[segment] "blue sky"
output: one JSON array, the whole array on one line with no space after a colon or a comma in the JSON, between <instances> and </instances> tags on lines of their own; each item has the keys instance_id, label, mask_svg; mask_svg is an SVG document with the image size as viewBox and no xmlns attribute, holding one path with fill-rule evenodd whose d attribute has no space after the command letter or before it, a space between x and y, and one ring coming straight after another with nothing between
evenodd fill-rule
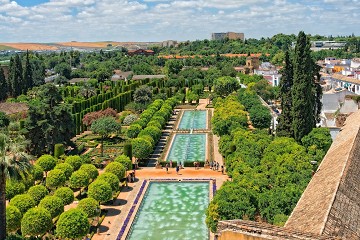
<instances>
[{"instance_id":1,"label":"blue sky","mask_svg":"<svg viewBox=\"0 0 360 240\"><path fill-rule=\"evenodd\" d=\"M244 32L246 38L270 37L278 33L296 34L301 30L311 34L332 35L360 35L360 0L218 0L14 0L0 0L0 42L47 42L80 41L159 41L171 39L180 41L210 38L212 32L224 32L229 31Z\"/></svg>"}]
</instances>

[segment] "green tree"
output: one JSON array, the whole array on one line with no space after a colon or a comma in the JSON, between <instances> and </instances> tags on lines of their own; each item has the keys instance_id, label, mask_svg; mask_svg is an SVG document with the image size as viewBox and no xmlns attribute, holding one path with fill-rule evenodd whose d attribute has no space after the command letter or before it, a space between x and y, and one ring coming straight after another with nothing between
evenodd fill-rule
<instances>
[{"instance_id":1,"label":"green tree","mask_svg":"<svg viewBox=\"0 0 360 240\"><path fill-rule=\"evenodd\" d=\"M64 212L64 204L60 197L52 196L46 196L45 198L41 200L38 206L38 207L43 208L49 211L51 215L52 218L54 218L58 216L63 212Z\"/></svg>"},{"instance_id":2,"label":"green tree","mask_svg":"<svg viewBox=\"0 0 360 240\"><path fill-rule=\"evenodd\" d=\"M281 106L282 112L278 119L278 123L276 131L277 136L282 136L291 137L293 136L292 115L292 97L293 75L293 69L288 50L285 53L285 65L282 71L282 76L279 87L280 89L280 94Z\"/></svg>"},{"instance_id":3,"label":"green tree","mask_svg":"<svg viewBox=\"0 0 360 240\"><path fill-rule=\"evenodd\" d=\"M136 138L142 129L142 127L138 124L132 124L132 126L131 124L129 128L128 128L126 133L128 138Z\"/></svg>"},{"instance_id":4,"label":"green tree","mask_svg":"<svg viewBox=\"0 0 360 240\"><path fill-rule=\"evenodd\" d=\"M59 188L54 192L54 196L56 196L60 198L63 202L64 205L67 205L73 202L74 200L74 194L72 190L68 187L62 187L60 188Z\"/></svg>"},{"instance_id":5,"label":"green tree","mask_svg":"<svg viewBox=\"0 0 360 240\"><path fill-rule=\"evenodd\" d=\"M267 107L260 105L261 106L256 106L252 108L249 110L250 118L252 123L255 128L269 128L271 123L271 119L272 119L269 109Z\"/></svg>"},{"instance_id":6,"label":"green tree","mask_svg":"<svg viewBox=\"0 0 360 240\"><path fill-rule=\"evenodd\" d=\"M87 216L89 218L97 216L101 215L100 214L100 207L99 202L92 198L85 198L81 200L80 200L78 204L77 208L83 211Z\"/></svg>"},{"instance_id":7,"label":"green tree","mask_svg":"<svg viewBox=\"0 0 360 240\"><path fill-rule=\"evenodd\" d=\"M177 60L169 60L167 61L166 61L165 65L165 69L166 73L170 75L171 74L178 74L181 70L183 67L183 65L181 61Z\"/></svg>"},{"instance_id":8,"label":"green tree","mask_svg":"<svg viewBox=\"0 0 360 240\"><path fill-rule=\"evenodd\" d=\"M134 102L142 104L146 104L150 102L152 99L152 91L151 87L147 86L148 85L144 85L139 87L134 91L133 97L134 101Z\"/></svg>"},{"instance_id":9,"label":"green tree","mask_svg":"<svg viewBox=\"0 0 360 240\"><path fill-rule=\"evenodd\" d=\"M95 181L89 185L88 190L88 197L92 198L99 202L106 202L112 199L112 190L110 184L102 180L97 180Z\"/></svg>"},{"instance_id":10,"label":"green tree","mask_svg":"<svg viewBox=\"0 0 360 240\"><path fill-rule=\"evenodd\" d=\"M116 175L110 172L104 172L106 173L102 173L96 180L103 180L108 183L109 183L111 187L113 192L115 192L119 190L119 187L120 181Z\"/></svg>"},{"instance_id":11,"label":"green tree","mask_svg":"<svg viewBox=\"0 0 360 240\"><path fill-rule=\"evenodd\" d=\"M49 172L47 177L46 178L46 186L51 189L55 189L64 185L66 180L66 177L63 171L59 169L54 169Z\"/></svg>"},{"instance_id":12,"label":"green tree","mask_svg":"<svg viewBox=\"0 0 360 240\"><path fill-rule=\"evenodd\" d=\"M52 225L53 225L51 216L49 212L45 209L40 207L35 207L37 208L32 208L27 211L24 215L21 222L21 231L23 236L34 236L34 237L45 234L45 233L51 229Z\"/></svg>"},{"instance_id":13,"label":"green tree","mask_svg":"<svg viewBox=\"0 0 360 240\"><path fill-rule=\"evenodd\" d=\"M6 81L4 72L2 68L0 68L0 101L4 100L6 99L8 95L8 90L9 92L7 81Z\"/></svg>"},{"instance_id":14,"label":"green tree","mask_svg":"<svg viewBox=\"0 0 360 240\"><path fill-rule=\"evenodd\" d=\"M97 134L101 136L101 156L103 156L103 147L104 139L108 137L110 133L116 133L120 131L121 127L120 125L114 118L110 117L106 117L98 119L92 123L91 127L91 131L95 134Z\"/></svg>"},{"instance_id":15,"label":"green tree","mask_svg":"<svg viewBox=\"0 0 360 240\"><path fill-rule=\"evenodd\" d=\"M69 179L74 170L74 169L71 164L65 163L59 163L61 164L57 164L54 169L61 169L59 170L63 171L64 175L65 175L66 179Z\"/></svg>"},{"instance_id":16,"label":"green tree","mask_svg":"<svg viewBox=\"0 0 360 240\"><path fill-rule=\"evenodd\" d=\"M56 166L56 160L53 156L46 154L37 159L36 164L42 168L46 173L51 170Z\"/></svg>"},{"instance_id":17,"label":"green tree","mask_svg":"<svg viewBox=\"0 0 360 240\"><path fill-rule=\"evenodd\" d=\"M89 223L86 215L82 210L78 209L71 209L61 214L56 226L56 235L61 238L68 239L76 239L84 237L88 232L90 228L90 224Z\"/></svg>"},{"instance_id":18,"label":"green tree","mask_svg":"<svg viewBox=\"0 0 360 240\"><path fill-rule=\"evenodd\" d=\"M80 168L79 170L88 173L89 176L92 182L94 180L98 177L99 173L98 170L93 164L83 164Z\"/></svg>"},{"instance_id":19,"label":"green tree","mask_svg":"<svg viewBox=\"0 0 360 240\"><path fill-rule=\"evenodd\" d=\"M18 54L16 54L14 59L11 59L9 69L9 76L10 90L10 94L12 97L16 97L22 94L24 85L23 82L23 70L21 60Z\"/></svg>"},{"instance_id":20,"label":"green tree","mask_svg":"<svg viewBox=\"0 0 360 240\"><path fill-rule=\"evenodd\" d=\"M136 158L143 159L147 157L148 157L152 150L152 143L147 140L143 138L136 138L132 140L132 155Z\"/></svg>"},{"instance_id":21,"label":"green tree","mask_svg":"<svg viewBox=\"0 0 360 240\"><path fill-rule=\"evenodd\" d=\"M89 173L83 170L80 170L73 172L69 180L70 186L75 189L85 187L90 183L90 177Z\"/></svg>"},{"instance_id":22,"label":"green tree","mask_svg":"<svg viewBox=\"0 0 360 240\"><path fill-rule=\"evenodd\" d=\"M25 94L26 94L27 90L32 88L34 86L33 79L32 66L30 62L29 56L29 52L27 50L26 54L25 67L23 74L23 79L25 88L24 88L22 93Z\"/></svg>"},{"instance_id":23,"label":"green tree","mask_svg":"<svg viewBox=\"0 0 360 240\"><path fill-rule=\"evenodd\" d=\"M17 195L10 200L10 205L14 206L18 208L22 214L26 213L29 209L36 206L36 204L33 198L28 194L19 194L21 195Z\"/></svg>"},{"instance_id":24,"label":"green tree","mask_svg":"<svg viewBox=\"0 0 360 240\"><path fill-rule=\"evenodd\" d=\"M21 226L21 221L22 215L20 211L14 206L9 205L9 206L6 207L6 229L8 233L17 231Z\"/></svg>"},{"instance_id":25,"label":"green tree","mask_svg":"<svg viewBox=\"0 0 360 240\"><path fill-rule=\"evenodd\" d=\"M294 137L297 141L301 141L301 138L308 134L316 125L318 118L317 98L321 97L321 94L317 94L317 85L314 80L315 68L315 63L311 57L310 44L309 40L303 31L301 31L298 36L295 49L293 66L294 72L292 92L292 124L294 132Z\"/></svg>"},{"instance_id":26,"label":"green tree","mask_svg":"<svg viewBox=\"0 0 360 240\"><path fill-rule=\"evenodd\" d=\"M237 91L240 87L240 85L237 79L232 77L230 77L226 76L228 77L223 77L217 78L214 82L214 88L216 93L220 96L225 97L232 93L232 92Z\"/></svg>"},{"instance_id":27,"label":"green tree","mask_svg":"<svg viewBox=\"0 0 360 240\"><path fill-rule=\"evenodd\" d=\"M195 101L199 100L199 96L197 94L190 90L188 90L186 94L186 100L189 101L187 102L191 104L194 100Z\"/></svg>"},{"instance_id":28,"label":"green tree","mask_svg":"<svg viewBox=\"0 0 360 240\"><path fill-rule=\"evenodd\" d=\"M0 240L5 240L6 234L6 196L5 191L6 183L6 179L19 179L23 176L27 176L31 169L31 165L29 162L29 156L24 152L25 148L24 141L20 141L19 138L15 140L10 138L4 134L0 133ZM30 199L30 204L34 200L29 196L31 200Z\"/></svg>"},{"instance_id":29,"label":"green tree","mask_svg":"<svg viewBox=\"0 0 360 240\"><path fill-rule=\"evenodd\" d=\"M66 163L72 166L75 171L79 169L80 168L82 164L82 160L80 156L76 155L72 156L68 156L65 160L65 164Z\"/></svg>"},{"instance_id":30,"label":"green tree","mask_svg":"<svg viewBox=\"0 0 360 240\"><path fill-rule=\"evenodd\" d=\"M6 181L6 186L5 191L6 199L10 200L10 199L19 194L23 194L25 191L25 186L23 182L22 181L14 180L9 179L9 180Z\"/></svg>"},{"instance_id":31,"label":"green tree","mask_svg":"<svg viewBox=\"0 0 360 240\"><path fill-rule=\"evenodd\" d=\"M70 79L71 77L71 69L70 65L64 62L63 63L57 64L54 69L56 73L57 73L61 76L66 77L64 78Z\"/></svg>"},{"instance_id":32,"label":"green tree","mask_svg":"<svg viewBox=\"0 0 360 240\"><path fill-rule=\"evenodd\" d=\"M104 168L105 172L109 172L114 174L119 178L117 179L121 180L125 177L125 173L126 169L125 169L124 165L118 162L111 162Z\"/></svg>"},{"instance_id":33,"label":"green tree","mask_svg":"<svg viewBox=\"0 0 360 240\"><path fill-rule=\"evenodd\" d=\"M34 164L36 165L33 165L32 174L34 178L35 181L42 181L44 177L44 171L42 167L38 165Z\"/></svg>"},{"instance_id":34,"label":"green tree","mask_svg":"<svg viewBox=\"0 0 360 240\"><path fill-rule=\"evenodd\" d=\"M123 154L118 156L114 159L115 162L119 162L120 163L128 170L132 170L132 162L129 157Z\"/></svg>"},{"instance_id":35,"label":"green tree","mask_svg":"<svg viewBox=\"0 0 360 240\"><path fill-rule=\"evenodd\" d=\"M37 204L39 204L42 199L49 194L49 193L45 186L41 185L37 185L29 188L28 193L34 200L37 206Z\"/></svg>"}]
</instances>

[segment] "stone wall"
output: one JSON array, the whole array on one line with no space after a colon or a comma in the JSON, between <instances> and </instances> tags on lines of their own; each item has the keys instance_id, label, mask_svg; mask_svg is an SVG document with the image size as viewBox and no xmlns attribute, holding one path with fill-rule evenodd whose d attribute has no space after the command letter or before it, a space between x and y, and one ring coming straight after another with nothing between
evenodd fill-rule
<instances>
[{"instance_id":1,"label":"stone wall","mask_svg":"<svg viewBox=\"0 0 360 240\"><path fill-rule=\"evenodd\" d=\"M327 221L324 228L323 234L330 236L336 236L345 239L360 239L360 168L360 132L358 132L350 154L350 161L346 167L342 178L332 207L329 213Z\"/></svg>"}]
</instances>

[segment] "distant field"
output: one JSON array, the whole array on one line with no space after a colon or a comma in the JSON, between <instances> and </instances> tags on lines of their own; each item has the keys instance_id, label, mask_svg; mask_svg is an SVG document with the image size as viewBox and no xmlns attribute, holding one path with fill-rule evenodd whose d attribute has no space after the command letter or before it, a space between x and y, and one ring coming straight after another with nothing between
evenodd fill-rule
<instances>
[{"instance_id":1,"label":"distant field","mask_svg":"<svg viewBox=\"0 0 360 240\"><path fill-rule=\"evenodd\" d=\"M9 47L13 49L20 50L55 50L59 49L57 47L44 44L36 43L1 43L0 47L2 45L6 47Z\"/></svg>"},{"instance_id":2,"label":"distant field","mask_svg":"<svg viewBox=\"0 0 360 240\"><path fill-rule=\"evenodd\" d=\"M0 50L17 50L13 48L8 46L2 45L0 45Z\"/></svg>"}]
</instances>

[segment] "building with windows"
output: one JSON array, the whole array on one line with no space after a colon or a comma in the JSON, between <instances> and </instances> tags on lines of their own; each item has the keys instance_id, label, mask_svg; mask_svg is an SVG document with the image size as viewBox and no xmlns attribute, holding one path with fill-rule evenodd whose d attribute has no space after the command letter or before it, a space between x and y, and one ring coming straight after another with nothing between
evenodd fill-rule
<instances>
[{"instance_id":1,"label":"building with windows","mask_svg":"<svg viewBox=\"0 0 360 240\"><path fill-rule=\"evenodd\" d=\"M212 33L211 38L213 40L222 40L226 38L230 39L231 40L244 40L244 33L228 32L224 33Z\"/></svg>"}]
</instances>

